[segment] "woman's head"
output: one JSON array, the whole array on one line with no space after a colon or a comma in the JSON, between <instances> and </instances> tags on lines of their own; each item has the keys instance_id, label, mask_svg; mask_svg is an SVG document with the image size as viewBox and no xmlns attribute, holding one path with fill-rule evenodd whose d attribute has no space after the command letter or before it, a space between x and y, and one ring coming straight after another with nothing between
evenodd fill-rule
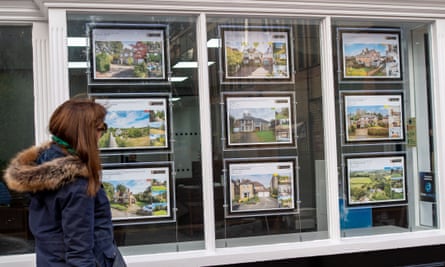
<instances>
[{"instance_id":1,"label":"woman's head","mask_svg":"<svg viewBox=\"0 0 445 267\"><path fill-rule=\"evenodd\" d=\"M101 135L97 133L102 131L106 128L104 121L106 113L106 109L101 105L89 99L81 98L83 99L71 99L58 106L50 118L49 127L49 132L53 135L69 144L82 161L87 164L90 175L90 180L88 192L94 194L100 188L100 172L101 168L98 147L98 140Z\"/></svg>"}]
</instances>

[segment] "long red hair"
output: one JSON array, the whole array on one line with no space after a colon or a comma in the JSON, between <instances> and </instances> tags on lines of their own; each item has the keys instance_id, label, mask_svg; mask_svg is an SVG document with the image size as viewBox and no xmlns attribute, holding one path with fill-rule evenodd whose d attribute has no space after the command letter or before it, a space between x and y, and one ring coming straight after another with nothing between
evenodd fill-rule
<instances>
[{"instance_id":1,"label":"long red hair","mask_svg":"<svg viewBox=\"0 0 445 267\"><path fill-rule=\"evenodd\" d=\"M75 153L86 165L89 173L88 182L88 195L94 196L100 188L101 182L100 176L101 168L100 156L98 146L98 138L97 129L103 125L106 113L106 108L90 99L77 99L73 98L60 105L53 113L50 119L49 126L50 133L68 143L74 149Z\"/></svg>"}]
</instances>

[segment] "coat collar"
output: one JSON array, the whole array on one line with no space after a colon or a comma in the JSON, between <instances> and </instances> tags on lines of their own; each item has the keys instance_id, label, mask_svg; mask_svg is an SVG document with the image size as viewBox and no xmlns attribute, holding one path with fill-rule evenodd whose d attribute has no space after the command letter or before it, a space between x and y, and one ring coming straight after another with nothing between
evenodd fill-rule
<instances>
[{"instance_id":1,"label":"coat collar","mask_svg":"<svg viewBox=\"0 0 445 267\"><path fill-rule=\"evenodd\" d=\"M54 190L59 188L64 185L73 181L79 176L88 177L88 171L85 164L77 156L69 155L62 157L56 158L38 165L36 161L42 152L51 149L51 144L49 142L40 146L33 146L18 153L11 161L4 173L4 179L8 187L12 190L19 192L30 192L34 193L39 191L48 190Z\"/></svg>"}]
</instances>

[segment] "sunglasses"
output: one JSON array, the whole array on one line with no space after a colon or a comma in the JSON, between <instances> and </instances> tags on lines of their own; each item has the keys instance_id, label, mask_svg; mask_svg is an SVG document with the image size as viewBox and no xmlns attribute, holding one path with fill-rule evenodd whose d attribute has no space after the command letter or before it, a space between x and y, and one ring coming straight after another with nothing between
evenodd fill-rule
<instances>
[{"instance_id":1,"label":"sunglasses","mask_svg":"<svg viewBox=\"0 0 445 267\"><path fill-rule=\"evenodd\" d=\"M107 131L108 127L109 126L105 123L104 122L102 126L97 128L97 131L102 132L103 132L103 133Z\"/></svg>"}]
</instances>

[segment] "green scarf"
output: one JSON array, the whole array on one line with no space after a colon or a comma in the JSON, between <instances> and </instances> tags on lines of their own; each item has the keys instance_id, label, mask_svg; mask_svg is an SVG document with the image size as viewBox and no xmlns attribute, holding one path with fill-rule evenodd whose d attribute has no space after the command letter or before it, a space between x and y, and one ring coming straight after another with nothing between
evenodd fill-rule
<instances>
[{"instance_id":1,"label":"green scarf","mask_svg":"<svg viewBox=\"0 0 445 267\"><path fill-rule=\"evenodd\" d=\"M75 155L76 153L76 151L72 148L70 144L67 143L67 142L56 136L52 136L52 140L56 143L60 145L65 148L68 152Z\"/></svg>"}]
</instances>

